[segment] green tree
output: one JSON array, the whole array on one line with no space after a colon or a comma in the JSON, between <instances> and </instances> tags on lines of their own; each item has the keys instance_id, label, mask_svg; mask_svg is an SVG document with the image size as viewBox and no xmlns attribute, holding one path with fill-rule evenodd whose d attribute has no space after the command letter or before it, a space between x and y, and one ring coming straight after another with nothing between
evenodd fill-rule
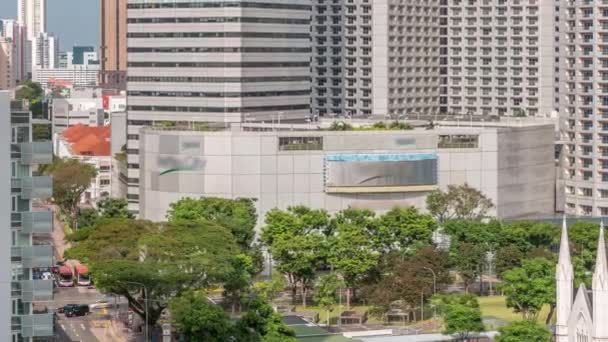
<instances>
[{"instance_id":1,"label":"green tree","mask_svg":"<svg viewBox=\"0 0 608 342\"><path fill-rule=\"evenodd\" d=\"M373 213L369 211L350 208L339 212L334 219L332 225L333 229L332 233L328 238L328 261L335 271L339 273L344 280L347 286L346 295L346 301L347 307L350 307L352 297L354 296L354 288L356 284L366 273L374 268L378 263L380 254L378 251L374 242L375 222L373 219Z\"/></svg>"},{"instance_id":2,"label":"green tree","mask_svg":"<svg viewBox=\"0 0 608 342\"><path fill-rule=\"evenodd\" d=\"M120 218L133 219L134 215L128 210L128 203L126 199L122 198L108 198L103 200L98 203L99 213L102 218Z\"/></svg>"},{"instance_id":3,"label":"green tree","mask_svg":"<svg viewBox=\"0 0 608 342\"><path fill-rule=\"evenodd\" d=\"M52 141L51 125L47 124L32 124L32 137L33 141Z\"/></svg>"},{"instance_id":4,"label":"green tree","mask_svg":"<svg viewBox=\"0 0 608 342\"><path fill-rule=\"evenodd\" d=\"M495 268L496 272L500 277L504 272L512 269L521 266L522 259L525 257L522 252L517 247L513 245L509 245L501 248L497 251L495 258Z\"/></svg>"},{"instance_id":5,"label":"green tree","mask_svg":"<svg viewBox=\"0 0 608 342\"><path fill-rule=\"evenodd\" d=\"M16 100L28 100L30 109L34 118L43 118L43 110L44 92L40 84L36 82L29 81L25 81L20 84L17 88L15 95Z\"/></svg>"},{"instance_id":6,"label":"green tree","mask_svg":"<svg viewBox=\"0 0 608 342\"><path fill-rule=\"evenodd\" d=\"M79 209L79 212L77 216L77 223L76 227L80 229L93 226L98 222L99 218L99 214L97 210L92 208L85 208L83 209Z\"/></svg>"},{"instance_id":7,"label":"green tree","mask_svg":"<svg viewBox=\"0 0 608 342\"><path fill-rule=\"evenodd\" d=\"M188 291L180 296L171 300L170 305L172 321L183 334L187 341L194 342L221 342L233 340L235 332L234 326L222 308L210 303L201 292Z\"/></svg>"},{"instance_id":8,"label":"green tree","mask_svg":"<svg viewBox=\"0 0 608 342\"><path fill-rule=\"evenodd\" d=\"M402 253L413 253L422 247L432 244L432 238L433 232L436 228L436 223L432 216L420 213L418 210L412 207L402 208L398 207L391 210L379 218L377 224L377 234L374 234L383 252L387 253L393 251L398 251Z\"/></svg>"},{"instance_id":9,"label":"green tree","mask_svg":"<svg viewBox=\"0 0 608 342\"><path fill-rule=\"evenodd\" d=\"M536 342L551 342L551 333L547 328L531 321L524 320L522 321L515 321L499 329L500 334L495 338L496 342L519 342L523 341Z\"/></svg>"},{"instance_id":10,"label":"green tree","mask_svg":"<svg viewBox=\"0 0 608 342\"><path fill-rule=\"evenodd\" d=\"M420 303L421 296L428 298L434 294L434 288L436 284L438 292L444 286L451 283L449 258L447 253L430 245L419 250L417 254L406 256L395 254L385 256L376 271L377 276L365 280L365 284L362 288L362 292L368 302L374 306L374 311L383 315L397 303L401 303L404 309L417 307ZM432 276L434 272L436 279Z\"/></svg>"},{"instance_id":11,"label":"green tree","mask_svg":"<svg viewBox=\"0 0 608 342\"><path fill-rule=\"evenodd\" d=\"M336 292L340 289L345 287L344 282L334 273L330 273L319 278L315 286L314 299L318 306L323 307L326 311L326 318L327 326L330 326L330 313L333 307L336 303Z\"/></svg>"},{"instance_id":12,"label":"green tree","mask_svg":"<svg viewBox=\"0 0 608 342\"><path fill-rule=\"evenodd\" d=\"M63 159L55 158L53 162L49 167L45 169L46 173L52 176L53 180L53 200L65 214L69 217L71 226L74 227L77 223L78 205L84 192L90 187L91 181L97 176L97 171L92 165L84 163L76 159Z\"/></svg>"},{"instance_id":13,"label":"green tree","mask_svg":"<svg viewBox=\"0 0 608 342\"><path fill-rule=\"evenodd\" d=\"M249 292L251 285L254 268L253 262L250 257L244 254L238 254L232 261L232 269L224 276L224 297L229 304L231 304L233 314L235 313L236 307Z\"/></svg>"},{"instance_id":14,"label":"green tree","mask_svg":"<svg viewBox=\"0 0 608 342\"><path fill-rule=\"evenodd\" d=\"M450 248L451 248L450 256L457 271L462 279L466 293L468 292L471 284L481 275L481 271L486 255L484 250L480 245L464 242L452 244Z\"/></svg>"},{"instance_id":15,"label":"green tree","mask_svg":"<svg viewBox=\"0 0 608 342\"><path fill-rule=\"evenodd\" d=\"M247 250L251 247L253 239L255 235L255 227L257 223L257 215L254 200L245 198L233 199L207 197L199 199L184 198L175 203L171 204L167 216L169 222L173 222L179 220L197 220L201 219L215 222L220 225L229 229L243 250Z\"/></svg>"},{"instance_id":16,"label":"green tree","mask_svg":"<svg viewBox=\"0 0 608 342\"><path fill-rule=\"evenodd\" d=\"M42 97L44 94L44 92L40 84L40 83L29 81L25 81L20 83L15 93L15 99L19 100L23 99L32 101L30 100Z\"/></svg>"},{"instance_id":17,"label":"green tree","mask_svg":"<svg viewBox=\"0 0 608 342\"><path fill-rule=\"evenodd\" d=\"M168 305L169 300L189 289L205 288L222 282L224 275L230 272L234 255L238 254L239 249L233 237L226 228L202 220L190 222L181 221L168 224L162 224L126 219L109 219L101 221L96 227L86 229L86 233L65 253L68 258L77 259L90 266L98 288L105 292L122 296L128 300L130 308L151 325L155 324L162 312ZM143 300L148 300L149 316L145 315ZM141 292L145 285L146 292Z\"/></svg>"},{"instance_id":18,"label":"green tree","mask_svg":"<svg viewBox=\"0 0 608 342\"><path fill-rule=\"evenodd\" d=\"M534 259L524 260L521 267L504 272L503 277L503 282L500 287L506 297L508 307L513 308L515 312L522 314L523 319L535 321L544 305L550 305L551 309L546 322L550 322L554 309L556 297L555 282L555 267L553 262L543 258L536 258Z\"/></svg>"},{"instance_id":19,"label":"green tree","mask_svg":"<svg viewBox=\"0 0 608 342\"><path fill-rule=\"evenodd\" d=\"M324 262L327 248L324 232L328 229L329 221L329 216L324 210L314 210L301 206L289 207L286 211L276 209L268 212L265 219L266 225L262 228L261 239L262 243L267 246L276 264L276 269L287 277L289 285L292 291L292 297L295 302L298 285L301 290L302 302L306 306L307 291L311 285L318 269Z\"/></svg>"},{"instance_id":20,"label":"green tree","mask_svg":"<svg viewBox=\"0 0 608 342\"><path fill-rule=\"evenodd\" d=\"M470 337L471 333L480 332L485 330L481 317L481 313L478 308L474 308L459 304L454 304L447 307L443 312L443 316L445 323L445 328L443 332L445 334L454 334L458 335L459 339L466 340Z\"/></svg>"},{"instance_id":21,"label":"green tree","mask_svg":"<svg viewBox=\"0 0 608 342\"><path fill-rule=\"evenodd\" d=\"M441 223L451 219L462 219L475 220L485 218L490 209L494 207L493 202L480 191L465 184L463 185L449 185L447 191L438 189L431 192L426 199L427 210Z\"/></svg>"},{"instance_id":22,"label":"green tree","mask_svg":"<svg viewBox=\"0 0 608 342\"><path fill-rule=\"evenodd\" d=\"M284 290L286 286L285 278L282 274L274 272L272 275L271 279L264 281L258 281L253 284L253 290L257 295L271 303L280 293L280 292Z\"/></svg>"},{"instance_id":23,"label":"green tree","mask_svg":"<svg viewBox=\"0 0 608 342\"><path fill-rule=\"evenodd\" d=\"M482 321L481 314L477 297L470 295L457 295L439 295L434 297L433 301L437 307L444 321L444 334L456 334L459 339L465 340L469 338L472 333L483 332L485 329Z\"/></svg>"},{"instance_id":24,"label":"green tree","mask_svg":"<svg viewBox=\"0 0 608 342\"><path fill-rule=\"evenodd\" d=\"M274 311L271 305L261 298L253 298L247 302L248 309L246 313L237 324L240 335L236 340L240 342L258 341L265 342L296 342L295 332L284 324L282 320L282 316Z\"/></svg>"}]
</instances>

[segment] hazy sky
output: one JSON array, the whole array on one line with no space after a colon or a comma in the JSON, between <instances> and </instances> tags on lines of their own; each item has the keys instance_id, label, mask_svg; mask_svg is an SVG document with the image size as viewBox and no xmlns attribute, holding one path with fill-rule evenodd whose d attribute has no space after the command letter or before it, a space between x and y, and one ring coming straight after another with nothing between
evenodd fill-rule
<instances>
[{"instance_id":1,"label":"hazy sky","mask_svg":"<svg viewBox=\"0 0 608 342\"><path fill-rule=\"evenodd\" d=\"M51 32L57 35L60 40L60 50L64 51L69 49L74 45L91 45L98 49L99 33L99 0L47 0L47 31ZM17 0L0 0L0 18L16 18Z\"/></svg>"}]
</instances>

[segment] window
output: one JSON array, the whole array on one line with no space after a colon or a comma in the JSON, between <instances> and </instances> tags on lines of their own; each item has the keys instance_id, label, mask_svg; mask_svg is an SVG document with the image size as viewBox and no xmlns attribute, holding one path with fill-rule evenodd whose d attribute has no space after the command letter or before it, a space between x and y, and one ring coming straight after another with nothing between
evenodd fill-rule
<instances>
[{"instance_id":1,"label":"window","mask_svg":"<svg viewBox=\"0 0 608 342\"><path fill-rule=\"evenodd\" d=\"M438 148L478 148L479 144L479 135L440 135L439 138Z\"/></svg>"},{"instance_id":2,"label":"window","mask_svg":"<svg viewBox=\"0 0 608 342\"><path fill-rule=\"evenodd\" d=\"M279 137L279 151L295 151L299 150L303 151L310 150L323 150L323 137Z\"/></svg>"}]
</instances>

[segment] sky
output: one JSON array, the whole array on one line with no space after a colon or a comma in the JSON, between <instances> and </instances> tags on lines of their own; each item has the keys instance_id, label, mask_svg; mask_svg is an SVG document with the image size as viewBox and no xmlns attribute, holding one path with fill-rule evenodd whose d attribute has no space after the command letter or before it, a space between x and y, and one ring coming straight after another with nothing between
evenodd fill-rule
<instances>
[{"instance_id":1,"label":"sky","mask_svg":"<svg viewBox=\"0 0 608 342\"><path fill-rule=\"evenodd\" d=\"M73 45L91 45L98 49L99 43L99 0L47 0L47 31L53 33L59 37L61 51L70 50ZM0 0L0 18L16 18L17 6L17 0Z\"/></svg>"}]
</instances>

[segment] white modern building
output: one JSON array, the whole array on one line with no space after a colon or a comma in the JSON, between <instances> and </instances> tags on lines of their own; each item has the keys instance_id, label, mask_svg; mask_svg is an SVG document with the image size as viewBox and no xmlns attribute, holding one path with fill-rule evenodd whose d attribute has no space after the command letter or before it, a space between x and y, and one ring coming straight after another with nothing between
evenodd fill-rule
<instances>
[{"instance_id":1,"label":"white modern building","mask_svg":"<svg viewBox=\"0 0 608 342\"><path fill-rule=\"evenodd\" d=\"M237 2L193 2L187 1L153 2L142 0L128 0L128 85L127 90L128 114L129 200L133 207L137 205L139 129L143 126L173 122L209 122L225 124L244 121L288 121L307 118L310 114L310 60L311 56L310 23L312 4L309 0L276 0L261 2L248 0Z\"/></svg>"},{"instance_id":2,"label":"white modern building","mask_svg":"<svg viewBox=\"0 0 608 342\"><path fill-rule=\"evenodd\" d=\"M50 177L32 176L35 165L52 163L52 147L50 142L32 142L32 118L27 106L20 102L12 102L9 107L9 92L0 92L0 128L3 130L0 157L3 166L0 170L0 177L5 180L0 188L0 211L5 227L0 237L4 244L0 254L0 341L48 341L54 337L54 313L44 304L53 300L53 280L42 280L42 273L49 272L53 264L53 249L51 245L37 243L35 237L52 233L53 227L53 213L47 209L41 210L35 208L34 204L35 200L43 200L52 196L52 181Z\"/></svg>"},{"instance_id":3,"label":"white modern building","mask_svg":"<svg viewBox=\"0 0 608 342\"><path fill-rule=\"evenodd\" d=\"M533 215L551 215L554 211L555 193L554 124L500 124L459 128L455 124L431 129L420 128L401 131L373 130L337 131L310 129L308 125L272 127L268 124L246 124L244 129L235 125L230 129L203 132L190 129L143 128L140 133L139 176L139 215L143 219L163 220L170 204L184 197L212 196L230 198L254 198L261 219L270 209L301 205L325 209L332 213L350 207L367 208L381 213L397 206L414 206L424 210L426 195L432 190L454 184L468 184L480 190L491 198L497 207L493 213L501 218L515 218Z\"/></svg>"},{"instance_id":4,"label":"white modern building","mask_svg":"<svg viewBox=\"0 0 608 342\"><path fill-rule=\"evenodd\" d=\"M66 98L52 98L50 105L53 134L61 132L67 128L77 125L82 125L95 127L104 125L104 114L103 101L98 91L92 90L76 90L71 92L71 96Z\"/></svg>"},{"instance_id":5,"label":"white modern building","mask_svg":"<svg viewBox=\"0 0 608 342\"><path fill-rule=\"evenodd\" d=\"M33 41L39 32L46 32L46 0L18 0L18 23L26 29L26 36L28 40Z\"/></svg>"},{"instance_id":6,"label":"white modern building","mask_svg":"<svg viewBox=\"0 0 608 342\"><path fill-rule=\"evenodd\" d=\"M312 66L313 84L312 104L313 114L325 116L342 115L369 115L399 117L405 113L433 114L439 111L440 80L440 0L370 1L335 0L331 1L313 0L312 32L313 50Z\"/></svg>"},{"instance_id":7,"label":"white modern building","mask_svg":"<svg viewBox=\"0 0 608 342\"><path fill-rule=\"evenodd\" d=\"M608 17L605 16L607 8L603 2L576 1L563 4L563 23L561 31L562 50L561 81L560 87L562 140L565 142L562 161L566 195L566 213L573 215L608 216L608 45Z\"/></svg>"},{"instance_id":8,"label":"white modern building","mask_svg":"<svg viewBox=\"0 0 608 342\"><path fill-rule=\"evenodd\" d=\"M99 65L88 65L86 66L74 66L71 68L37 69L33 78L33 81L40 83L44 89L49 89L49 84L56 82L66 83L75 88L95 88L97 85L97 79L99 71Z\"/></svg>"},{"instance_id":9,"label":"white modern building","mask_svg":"<svg viewBox=\"0 0 608 342\"><path fill-rule=\"evenodd\" d=\"M528 0L444 0L444 7L442 11L442 72L444 86L442 104L443 110L453 114L474 115L498 115L555 117L559 111L559 94L560 7L566 7L569 2Z\"/></svg>"},{"instance_id":10,"label":"white modern building","mask_svg":"<svg viewBox=\"0 0 608 342\"><path fill-rule=\"evenodd\" d=\"M69 127L53 136L53 143L54 155L62 158L77 159L82 162L93 166L97 172L96 176L91 182L91 186L82 194L81 203L91 204L101 199L109 197L111 192L111 183L112 173L111 171L112 161L110 145L110 134L111 130L110 126L96 127L91 127L80 124Z\"/></svg>"},{"instance_id":11,"label":"white modern building","mask_svg":"<svg viewBox=\"0 0 608 342\"><path fill-rule=\"evenodd\" d=\"M59 40L54 34L43 32L39 32L34 38L32 42L32 65L34 78L36 76L38 69L53 69L58 67L59 49Z\"/></svg>"}]
</instances>

